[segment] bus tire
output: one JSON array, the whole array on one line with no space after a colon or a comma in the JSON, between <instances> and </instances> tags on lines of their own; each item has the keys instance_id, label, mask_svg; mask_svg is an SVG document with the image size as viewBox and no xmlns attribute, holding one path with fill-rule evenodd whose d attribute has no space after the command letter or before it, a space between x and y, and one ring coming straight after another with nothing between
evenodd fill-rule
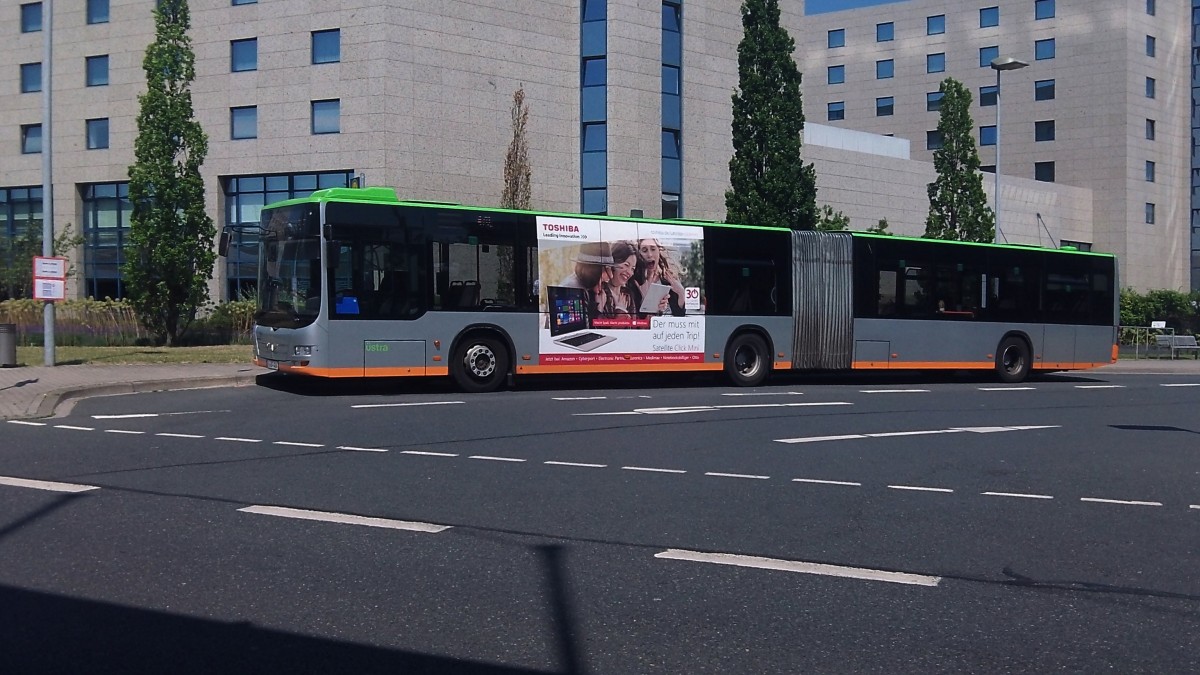
<instances>
[{"instance_id":1,"label":"bus tire","mask_svg":"<svg viewBox=\"0 0 1200 675\"><path fill-rule=\"evenodd\" d=\"M493 337L480 334L465 336L459 343L451 359L450 368L451 377L461 390L471 393L483 393L497 390L505 380L509 369L509 358L508 353L501 341Z\"/></svg>"},{"instance_id":2,"label":"bus tire","mask_svg":"<svg viewBox=\"0 0 1200 675\"><path fill-rule=\"evenodd\" d=\"M726 375L734 385L744 387L757 386L763 382L770 372L771 367L770 356L765 340L759 334L746 332L737 335L731 340L725 353L724 368Z\"/></svg>"},{"instance_id":3,"label":"bus tire","mask_svg":"<svg viewBox=\"0 0 1200 675\"><path fill-rule=\"evenodd\" d=\"M996 354L996 372L999 379L1006 383L1019 383L1024 381L1032 370L1032 361L1029 347L1025 340L1014 336L1010 336L1001 341Z\"/></svg>"}]
</instances>

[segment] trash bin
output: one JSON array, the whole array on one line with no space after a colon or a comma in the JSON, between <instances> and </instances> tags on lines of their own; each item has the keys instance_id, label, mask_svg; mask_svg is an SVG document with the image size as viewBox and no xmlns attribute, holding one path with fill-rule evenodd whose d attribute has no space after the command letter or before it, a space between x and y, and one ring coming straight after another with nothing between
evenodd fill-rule
<instances>
[{"instance_id":1,"label":"trash bin","mask_svg":"<svg viewBox=\"0 0 1200 675\"><path fill-rule=\"evenodd\" d=\"M0 367L14 367L17 365L16 356L16 349L17 333L15 324L7 323L0 323Z\"/></svg>"}]
</instances>

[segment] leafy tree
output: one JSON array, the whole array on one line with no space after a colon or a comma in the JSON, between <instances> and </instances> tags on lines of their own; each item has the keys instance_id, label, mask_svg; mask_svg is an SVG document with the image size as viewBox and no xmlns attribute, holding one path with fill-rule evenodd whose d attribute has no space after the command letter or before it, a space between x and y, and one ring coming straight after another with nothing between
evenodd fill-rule
<instances>
[{"instance_id":1,"label":"leafy tree","mask_svg":"<svg viewBox=\"0 0 1200 675\"><path fill-rule=\"evenodd\" d=\"M800 88L801 75L792 56L795 40L779 25L780 13L778 0L744 0L741 9L744 34L738 48L739 85L732 97L733 108L732 135L734 154L730 162L730 189L726 193L726 221L812 230L817 220L815 169L811 164L805 165L801 157L801 136L805 122Z\"/></svg>"},{"instance_id":2,"label":"leafy tree","mask_svg":"<svg viewBox=\"0 0 1200 675\"><path fill-rule=\"evenodd\" d=\"M211 279L216 255L214 250L215 226L205 210L203 182L199 171L207 152L207 136L194 118L190 87L195 76L194 57L189 36L190 14L187 0L160 0L154 12L157 38L146 49L143 65L147 80L147 91L139 97L138 135L135 141L135 162L129 169L129 196L132 209L127 261L122 270L130 301L148 330L171 347L177 344L207 298L207 282Z\"/></svg>"},{"instance_id":3,"label":"leafy tree","mask_svg":"<svg viewBox=\"0 0 1200 675\"><path fill-rule=\"evenodd\" d=\"M525 102L525 93L522 85L514 92L511 110L512 136L506 155L504 165L504 189L501 201L502 208L519 209L529 209L531 205L531 167L529 162L526 132L529 114L529 109Z\"/></svg>"},{"instance_id":4,"label":"leafy tree","mask_svg":"<svg viewBox=\"0 0 1200 675\"><path fill-rule=\"evenodd\" d=\"M992 242L995 238L995 214L987 204L980 172L980 162L973 135L974 123L970 115L971 93L957 80L946 78L938 90L943 93L938 129L943 144L932 153L937 177L928 187L930 207L924 236L930 238L979 242Z\"/></svg>"},{"instance_id":5,"label":"leafy tree","mask_svg":"<svg viewBox=\"0 0 1200 675\"><path fill-rule=\"evenodd\" d=\"M827 231L844 231L849 229L849 218L839 211L835 211L830 205L823 205L819 211L815 229Z\"/></svg>"},{"instance_id":6,"label":"leafy tree","mask_svg":"<svg viewBox=\"0 0 1200 675\"><path fill-rule=\"evenodd\" d=\"M889 224L886 218L881 218L876 225L869 228L865 231L875 234L890 235L894 234L888 231Z\"/></svg>"},{"instance_id":7,"label":"leafy tree","mask_svg":"<svg viewBox=\"0 0 1200 675\"><path fill-rule=\"evenodd\" d=\"M33 298L33 258L43 254L41 223L35 220L36 226L32 225L12 238L0 237L0 296L0 300L26 298ZM65 257L82 243L83 238L72 233L71 224L67 223L52 241L53 255ZM72 262L67 271L67 278L74 277L76 270Z\"/></svg>"}]
</instances>

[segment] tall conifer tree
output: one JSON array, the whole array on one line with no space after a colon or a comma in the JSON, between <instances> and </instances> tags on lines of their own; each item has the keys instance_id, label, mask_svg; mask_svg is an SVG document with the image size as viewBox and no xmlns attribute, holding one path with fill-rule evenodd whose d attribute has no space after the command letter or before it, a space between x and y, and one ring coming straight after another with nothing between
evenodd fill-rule
<instances>
[{"instance_id":1,"label":"tall conifer tree","mask_svg":"<svg viewBox=\"0 0 1200 675\"><path fill-rule=\"evenodd\" d=\"M946 78L938 89L943 93L938 129L942 139L942 146L934 151L933 156L937 178L927 186L930 205L924 237L939 239L981 242L992 242L995 238L995 214L989 206L983 189L979 157L973 134L974 124L970 114L972 95L961 83L951 78Z\"/></svg>"},{"instance_id":2,"label":"tall conifer tree","mask_svg":"<svg viewBox=\"0 0 1200 675\"><path fill-rule=\"evenodd\" d=\"M744 33L738 48L739 86L733 95L732 137L734 154L730 162L730 190L726 191L727 222L812 229L817 221L815 168L802 162L801 151L804 117L800 87L801 75L792 56L795 41L780 25L779 0L745 0L741 7Z\"/></svg>"},{"instance_id":3,"label":"tall conifer tree","mask_svg":"<svg viewBox=\"0 0 1200 675\"><path fill-rule=\"evenodd\" d=\"M207 136L194 118L190 87L195 75L195 57L188 34L190 23L188 0L159 0L155 9L156 39L146 49L143 65L148 90L139 97L138 133L135 143L135 163L129 167L129 197L132 204L131 224L123 275L130 300L147 329L169 345L175 345L207 298L207 282L211 279L216 255L214 249L215 227L205 210L203 181L199 171L207 152Z\"/></svg>"}]
</instances>

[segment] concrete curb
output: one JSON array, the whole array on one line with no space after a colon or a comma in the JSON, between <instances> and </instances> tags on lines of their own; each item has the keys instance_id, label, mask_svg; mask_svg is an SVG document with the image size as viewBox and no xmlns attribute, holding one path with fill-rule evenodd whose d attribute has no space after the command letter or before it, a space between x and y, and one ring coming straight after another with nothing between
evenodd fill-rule
<instances>
[{"instance_id":1,"label":"concrete curb","mask_svg":"<svg viewBox=\"0 0 1200 675\"><path fill-rule=\"evenodd\" d=\"M203 376L184 378L161 379L67 387L48 392L35 399L26 413L16 419L25 419L61 416L69 413L77 401L91 397L173 390L255 385L257 376L262 373L248 372L233 375Z\"/></svg>"}]
</instances>

